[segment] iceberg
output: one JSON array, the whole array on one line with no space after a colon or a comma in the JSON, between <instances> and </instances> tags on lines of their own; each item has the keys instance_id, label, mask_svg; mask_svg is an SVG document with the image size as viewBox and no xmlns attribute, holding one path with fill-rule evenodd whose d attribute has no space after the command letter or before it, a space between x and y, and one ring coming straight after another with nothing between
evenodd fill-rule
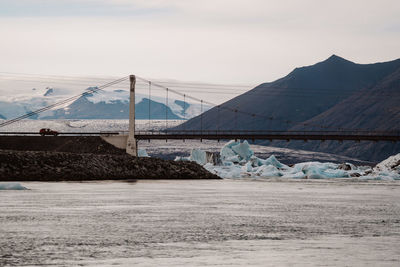
<instances>
[{"instance_id":1,"label":"iceberg","mask_svg":"<svg viewBox=\"0 0 400 267\"><path fill-rule=\"evenodd\" d=\"M0 190L27 190L27 188L23 186L19 183L15 182L11 182L7 183L0 183Z\"/></svg>"},{"instance_id":2,"label":"iceberg","mask_svg":"<svg viewBox=\"0 0 400 267\"><path fill-rule=\"evenodd\" d=\"M271 165L261 165L255 172L256 176L265 177L279 177L284 175L275 167L276 166Z\"/></svg>"},{"instance_id":3,"label":"iceberg","mask_svg":"<svg viewBox=\"0 0 400 267\"><path fill-rule=\"evenodd\" d=\"M239 142L239 143L235 145L231 146L231 150L238 156L239 156L240 160L244 160L247 161L251 158L250 157L254 155L254 152L251 150L249 145L247 141L246 140L242 143Z\"/></svg>"},{"instance_id":4,"label":"iceberg","mask_svg":"<svg viewBox=\"0 0 400 267\"><path fill-rule=\"evenodd\" d=\"M392 156L383 161L376 165L376 166L373 170L373 171L378 172L382 171L385 172L394 172L398 174L400 173L400 152L399 154Z\"/></svg>"},{"instance_id":5,"label":"iceberg","mask_svg":"<svg viewBox=\"0 0 400 267\"><path fill-rule=\"evenodd\" d=\"M345 171L341 169L337 169L339 165L331 163L309 162L311 163L300 164L298 165L302 166L302 172L305 174L306 178L313 179L338 178L347 178L351 176Z\"/></svg>"},{"instance_id":6,"label":"iceberg","mask_svg":"<svg viewBox=\"0 0 400 267\"><path fill-rule=\"evenodd\" d=\"M226 160L230 161L229 159L233 157L237 157L237 155L232 149L232 147L237 145L240 143L233 140L230 141L222 147L220 152L220 156L223 161Z\"/></svg>"},{"instance_id":7,"label":"iceberg","mask_svg":"<svg viewBox=\"0 0 400 267\"><path fill-rule=\"evenodd\" d=\"M137 151L138 155L138 157L149 157L149 155L148 155L146 150L144 149L138 149L138 153Z\"/></svg>"},{"instance_id":8,"label":"iceberg","mask_svg":"<svg viewBox=\"0 0 400 267\"><path fill-rule=\"evenodd\" d=\"M267 159L265 160L259 159L259 161L261 164L262 165L271 165L277 168L282 169L288 169L289 167L279 162L274 155L272 155Z\"/></svg>"},{"instance_id":9,"label":"iceberg","mask_svg":"<svg viewBox=\"0 0 400 267\"><path fill-rule=\"evenodd\" d=\"M218 160L209 160L211 154L200 149L192 149L191 153L189 157L178 157L174 160L193 161L201 165L209 171L223 178L269 178L276 177L296 179L321 179L344 178L350 178L384 180L400 180L400 154L390 157L378 164L373 168L366 166L356 166L349 163L335 164L337 163L309 162L304 162L289 166L282 163L273 155L266 159L262 159L255 156L253 151L247 141L242 142L231 140L221 148L219 158L216 154L212 156Z\"/></svg>"},{"instance_id":10,"label":"iceberg","mask_svg":"<svg viewBox=\"0 0 400 267\"><path fill-rule=\"evenodd\" d=\"M207 162L206 152L200 149L192 149L191 151L190 158L189 156L190 161L193 161L199 164L200 165L205 165Z\"/></svg>"},{"instance_id":11,"label":"iceberg","mask_svg":"<svg viewBox=\"0 0 400 267\"><path fill-rule=\"evenodd\" d=\"M373 168L364 172L365 174L359 178L369 179L382 180L400 180L400 153L392 156L379 163Z\"/></svg>"}]
</instances>

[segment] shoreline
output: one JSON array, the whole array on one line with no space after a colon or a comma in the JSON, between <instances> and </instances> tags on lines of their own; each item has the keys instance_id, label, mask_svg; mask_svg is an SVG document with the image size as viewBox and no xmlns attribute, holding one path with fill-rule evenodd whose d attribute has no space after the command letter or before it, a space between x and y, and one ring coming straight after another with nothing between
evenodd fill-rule
<instances>
[{"instance_id":1,"label":"shoreline","mask_svg":"<svg viewBox=\"0 0 400 267\"><path fill-rule=\"evenodd\" d=\"M51 182L68 181L88 181L117 180L121 181L145 179L150 180L179 179L178 180L186 179L190 180L199 179L220 179L219 177L209 172L199 165L193 162L178 162L153 158L141 158L133 157L127 154L103 154L81 153L58 152L42 151L26 151L0 150L0 181L4 182L17 181L47 181Z\"/></svg>"},{"instance_id":2,"label":"shoreline","mask_svg":"<svg viewBox=\"0 0 400 267\"><path fill-rule=\"evenodd\" d=\"M201 166L193 162L178 162L156 158L134 157L128 154L122 149L117 148L98 137L72 136L64 137L42 136L2 136L0 140L0 181L56 181L85 181L118 180L122 181L144 179L160 180L169 179L220 179L220 177L210 173Z\"/></svg>"}]
</instances>

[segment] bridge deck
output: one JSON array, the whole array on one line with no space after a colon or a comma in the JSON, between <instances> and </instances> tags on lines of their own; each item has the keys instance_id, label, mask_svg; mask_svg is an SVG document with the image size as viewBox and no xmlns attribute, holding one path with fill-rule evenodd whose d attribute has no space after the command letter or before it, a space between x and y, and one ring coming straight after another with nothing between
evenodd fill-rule
<instances>
[{"instance_id":1,"label":"bridge deck","mask_svg":"<svg viewBox=\"0 0 400 267\"><path fill-rule=\"evenodd\" d=\"M319 131L236 131L167 131L137 131L135 137L139 140L164 140L168 139L173 140L178 140L195 139L200 140L204 139L213 140L243 139L252 140L319 140L323 141L328 140L334 140L343 141L347 140L358 141L390 141L395 142L400 141L400 132L368 132L364 131L360 132L341 132ZM114 135L127 135L127 132L60 132L59 135L68 136L74 135L87 136ZM39 135L39 132L0 132L0 135Z\"/></svg>"},{"instance_id":2,"label":"bridge deck","mask_svg":"<svg viewBox=\"0 0 400 267\"><path fill-rule=\"evenodd\" d=\"M295 134L262 134L258 135L246 134L233 135L229 134L216 134L212 135L208 134L207 135L195 134L175 134L153 135L146 135L140 134L135 136L137 140L157 140L170 139L179 140L192 139L225 140L229 139L256 140L319 140L323 141L328 140L335 140L342 141L346 140L361 141L394 141L392 142L400 141L400 136L384 136L362 135L329 135L307 134L303 135Z\"/></svg>"}]
</instances>

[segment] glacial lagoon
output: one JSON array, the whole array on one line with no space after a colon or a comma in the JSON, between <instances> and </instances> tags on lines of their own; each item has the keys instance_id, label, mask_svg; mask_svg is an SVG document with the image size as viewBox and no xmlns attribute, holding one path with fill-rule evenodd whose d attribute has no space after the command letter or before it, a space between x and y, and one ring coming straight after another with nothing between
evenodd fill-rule
<instances>
[{"instance_id":1,"label":"glacial lagoon","mask_svg":"<svg viewBox=\"0 0 400 267\"><path fill-rule=\"evenodd\" d=\"M54 183L26 182L20 183L30 190L0 191L0 266L228 266L400 266L400 181L363 181L351 179L307 180L277 179L260 179L165 181Z\"/></svg>"}]
</instances>

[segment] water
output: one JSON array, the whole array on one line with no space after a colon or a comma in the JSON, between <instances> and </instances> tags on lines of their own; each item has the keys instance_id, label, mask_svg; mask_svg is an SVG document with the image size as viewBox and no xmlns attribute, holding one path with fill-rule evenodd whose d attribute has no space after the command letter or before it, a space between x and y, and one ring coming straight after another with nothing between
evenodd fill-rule
<instances>
[{"instance_id":1,"label":"water","mask_svg":"<svg viewBox=\"0 0 400 267\"><path fill-rule=\"evenodd\" d=\"M0 191L0 266L162 266L345 266L400 266L400 182L362 182L349 180L309 181L287 180L232 180L210 181L186 181L95 182L91 183L21 183L32 190L22 191Z\"/></svg>"}]
</instances>

